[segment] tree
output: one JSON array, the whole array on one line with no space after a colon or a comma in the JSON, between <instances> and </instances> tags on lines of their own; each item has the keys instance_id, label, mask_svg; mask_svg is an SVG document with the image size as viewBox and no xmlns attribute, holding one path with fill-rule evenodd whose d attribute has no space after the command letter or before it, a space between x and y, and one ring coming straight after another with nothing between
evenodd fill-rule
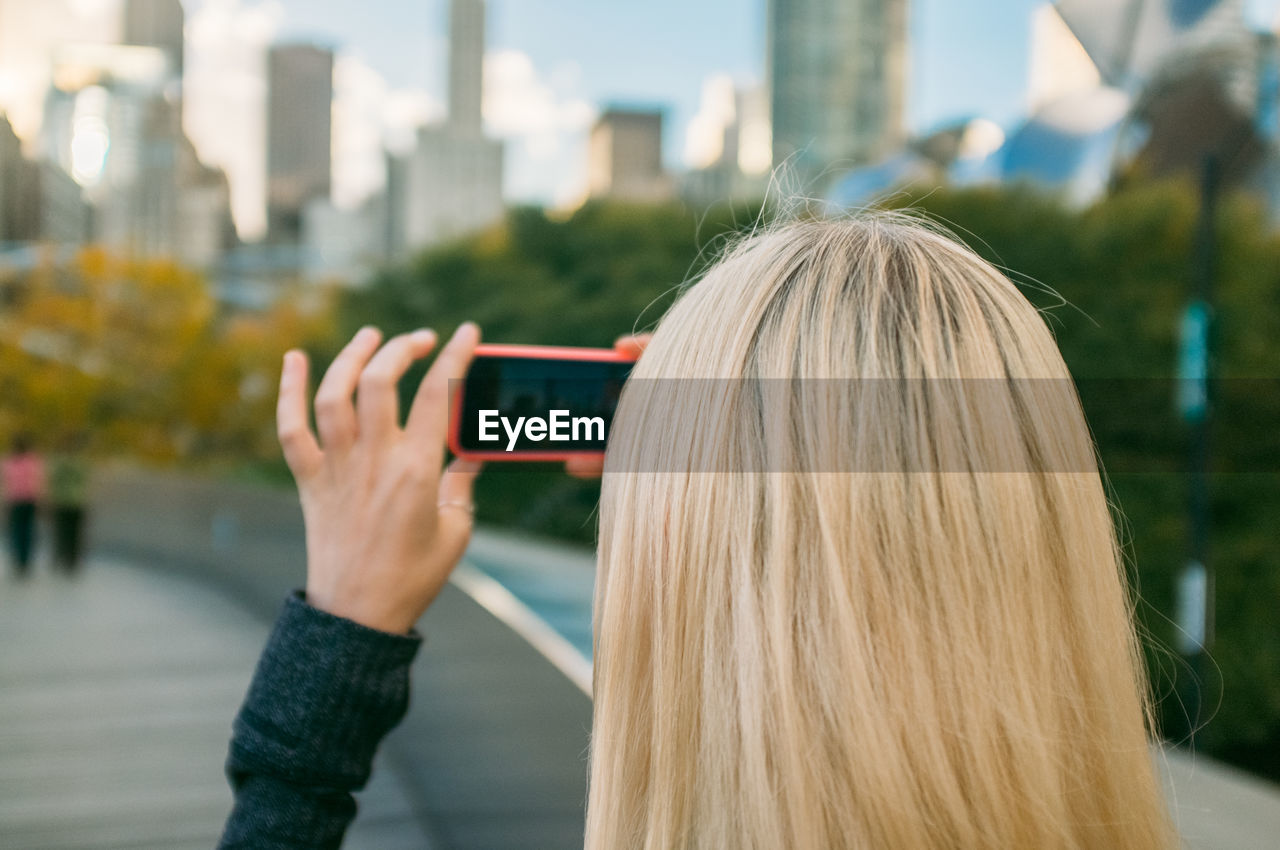
<instances>
[{"instance_id":1,"label":"tree","mask_svg":"<svg viewBox=\"0 0 1280 850\"><path fill-rule=\"evenodd\" d=\"M54 439L65 432L87 432L96 451L129 454L155 460L271 457L277 453L273 442L274 384L284 349L332 334L324 304L307 312L296 299L284 298L263 315L222 314L203 278L168 261L123 259L91 247L64 264L50 256L33 271L6 279L0 317L0 380L7 402L0 424L0 435L25 429Z\"/></svg>"},{"instance_id":2,"label":"tree","mask_svg":"<svg viewBox=\"0 0 1280 850\"><path fill-rule=\"evenodd\" d=\"M1140 596L1138 612L1161 711L1171 720L1179 711L1172 680L1179 672L1173 645L1174 578L1187 556L1186 428L1174 413L1173 384L1177 322L1188 293L1196 198L1190 184L1136 184L1086 209L1077 211L1027 187L944 190L898 201L944 223L979 253L1005 270L1046 317L1079 387L1107 474L1128 561ZM344 334L369 321L393 332L429 325L445 332L466 318L479 320L488 341L608 346L617 335L651 327L728 236L753 225L760 211L724 209L699 218L682 206L637 207L595 203L562 220L533 209L515 210L502 227L425 253L406 265L388 269L342 304ZM1218 578L1216 662L1221 671L1222 705L1200 740L1211 752L1273 775L1280 762L1280 636L1273 622L1280 591L1280 552L1273 543L1274 516L1280 515L1280 440L1274 423L1280 421L1280 347L1280 240L1257 207L1238 197L1223 206L1220 236L1217 375L1214 428L1213 553ZM567 478L557 467L495 464L479 481L478 503L482 520L590 542L598 487ZM403 385L407 396L416 384L419 369Z\"/></svg>"}]
</instances>

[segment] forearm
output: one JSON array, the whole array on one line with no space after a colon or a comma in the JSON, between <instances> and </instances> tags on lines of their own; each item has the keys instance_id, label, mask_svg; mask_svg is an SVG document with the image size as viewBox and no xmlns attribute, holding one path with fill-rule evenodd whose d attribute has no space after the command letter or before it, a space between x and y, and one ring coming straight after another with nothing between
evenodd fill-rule
<instances>
[{"instance_id":1,"label":"forearm","mask_svg":"<svg viewBox=\"0 0 1280 850\"><path fill-rule=\"evenodd\" d=\"M287 600L260 660L255 676L235 724L226 770L236 796L220 847L285 848L338 847L356 809L352 794L367 782L374 754L381 739L404 715L408 702L410 665L421 642L417 635L400 636L380 632L312 608L297 593Z\"/></svg>"}]
</instances>

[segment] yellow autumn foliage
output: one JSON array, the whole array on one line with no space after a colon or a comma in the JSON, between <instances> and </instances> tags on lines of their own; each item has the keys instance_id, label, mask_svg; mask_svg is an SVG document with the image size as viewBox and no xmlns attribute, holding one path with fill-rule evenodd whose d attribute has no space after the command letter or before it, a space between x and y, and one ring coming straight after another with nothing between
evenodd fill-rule
<instances>
[{"instance_id":1,"label":"yellow autumn foliage","mask_svg":"<svg viewBox=\"0 0 1280 850\"><path fill-rule=\"evenodd\" d=\"M130 454L154 460L207 459L254 459L273 456L274 393L281 355L287 348L321 342L333 333L328 297L317 291L285 293L265 312L233 312L217 303L205 278L170 261L121 258L99 248L87 248L62 263L50 255L33 270L0 278L0 440L20 430L32 432L42 444L52 445L65 433L84 432L97 452Z\"/></svg>"}]
</instances>

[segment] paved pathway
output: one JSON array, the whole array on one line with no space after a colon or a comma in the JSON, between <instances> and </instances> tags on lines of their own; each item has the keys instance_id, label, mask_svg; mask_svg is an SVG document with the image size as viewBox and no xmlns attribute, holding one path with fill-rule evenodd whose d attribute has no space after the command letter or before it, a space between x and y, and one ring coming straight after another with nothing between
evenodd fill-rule
<instances>
[{"instance_id":1,"label":"paved pathway","mask_svg":"<svg viewBox=\"0 0 1280 850\"><path fill-rule=\"evenodd\" d=\"M232 798L221 770L233 718L266 635L266 626L219 593L191 581L109 561L97 561L73 582L41 572L26 582L0 581L0 846L7 848L156 848L212 848L230 807ZM349 837L349 847L383 850L429 847L393 771L383 768L362 796L361 814Z\"/></svg>"},{"instance_id":2,"label":"paved pathway","mask_svg":"<svg viewBox=\"0 0 1280 850\"><path fill-rule=\"evenodd\" d=\"M582 847L591 702L573 678L531 646L525 637L492 615L501 608L450 585L419 624L427 639L413 669L413 696L408 715L381 747L382 767L395 775L437 850L571 850ZM302 521L295 493L167 473L103 469L97 477L90 539L97 551L165 573L220 587L264 624L272 621L286 593L305 581ZM489 554L517 558L512 565L535 574L549 559L549 550L523 542ZM580 582L565 574L555 584L569 595L561 602L589 617ZM556 606L547 586L536 600L544 616ZM575 563L589 588L592 567L579 556Z\"/></svg>"},{"instance_id":3,"label":"paved pathway","mask_svg":"<svg viewBox=\"0 0 1280 850\"><path fill-rule=\"evenodd\" d=\"M1166 754L1162 768L1166 793L1185 846L1199 850L1258 850L1280 847L1280 787L1210 759L1193 757L1175 750Z\"/></svg>"},{"instance_id":4,"label":"paved pathway","mask_svg":"<svg viewBox=\"0 0 1280 850\"><path fill-rule=\"evenodd\" d=\"M167 476L133 474L108 480L100 491L93 538L112 558L97 560L81 580L69 583L42 572L26 585L0 581L0 848L211 848L231 803L221 769L230 726L279 599L302 579L300 523L292 496ZM492 575L515 600L473 598L457 587L448 587L421 625L429 641L414 666L414 702L404 723L388 740L348 842L348 848L464 850L581 848L590 703L565 664L549 662L500 618L530 608L583 655L589 652L590 558L578 551L495 534L480 534L470 554L471 567ZM1180 827L1189 847L1226 850L1280 846L1280 789L1218 764L1173 753L1164 768Z\"/></svg>"}]
</instances>

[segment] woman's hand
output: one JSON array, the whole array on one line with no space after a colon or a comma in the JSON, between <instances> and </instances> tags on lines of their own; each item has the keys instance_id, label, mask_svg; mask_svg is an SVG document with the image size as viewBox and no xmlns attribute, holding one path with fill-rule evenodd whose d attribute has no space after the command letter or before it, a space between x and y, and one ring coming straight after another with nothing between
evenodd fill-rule
<instances>
[{"instance_id":1,"label":"woman's hand","mask_svg":"<svg viewBox=\"0 0 1280 850\"><path fill-rule=\"evenodd\" d=\"M479 328L469 322L461 326L440 353L418 389L404 429L400 428L397 383L414 361L427 355L435 347L436 333L426 330L395 337L379 349L380 333L372 327L361 330L330 365L314 397L318 440L308 424L308 361L301 351L285 354L277 411L279 440L298 487L306 528L307 564L306 598L316 608L385 632L407 633L439 592L469 543L472 521L472 487L480 466L456 461L442 472L448 421L450 381L464 378L479 340Z\"/></svg>"},{"instance_id":2,"label":"woman's hand","mask_svg":"<svg viewBox=\"0 0 1280 850\"><path fill-rule=\"evenodd\" d=\"M573 477L583 479L592 479L601 477L604 465L602 460L577 458L566 462L565 467L568 474ZM638 335L621 337L615 343L614 348L617 352L639 358L652 338L652 334L647 333Z\"/></svg>"}]
</instances>

